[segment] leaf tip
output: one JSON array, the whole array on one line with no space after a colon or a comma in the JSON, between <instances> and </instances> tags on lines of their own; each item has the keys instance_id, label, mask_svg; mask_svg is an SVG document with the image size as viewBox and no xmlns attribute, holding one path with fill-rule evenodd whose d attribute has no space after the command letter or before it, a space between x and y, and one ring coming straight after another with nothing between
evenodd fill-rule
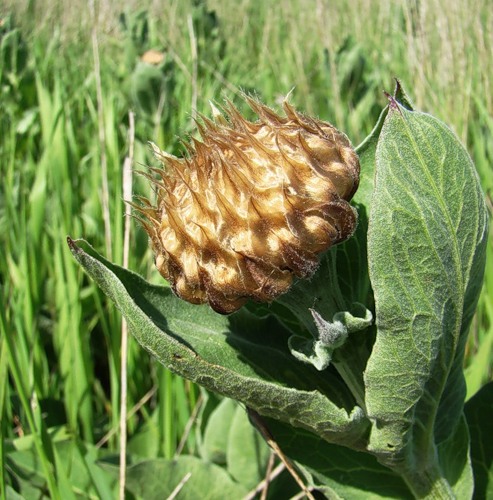
<instances>
[{"instance_id":1,"label":"leaf tip","mask_svg":"<svg viewBox=\"0 0 493 500\"><path fill-rule=\"evenodd\" d=\"M394 96L393 96L389 93L386 91L384 91L384 94L387 98L389 102L389 107L392 109L398 110L399 109L399 105L397 101Z\"/></svg>"},{"instance_id":2,"label":"leaf tip","mask_svg":"<svg viewBox=\"0 0 493 500\"><path fill-rule=\"evenodd\" d=\"M395 85L394 93L394 97L398 95L399 93L403 91L401 82L398 77L394 77Z\"/></svg>"},{"instance_id":3,"label":"leaf tip","mask_svg":"<svg viewBox=\"0 0 493 500\"><path fill-rule=\"evenodd\" d=\"M67 243L70 250L74 255L80 252L81 250L76 244L74 240L69 236L67 236Z\"/></svg>"}]
</instances>

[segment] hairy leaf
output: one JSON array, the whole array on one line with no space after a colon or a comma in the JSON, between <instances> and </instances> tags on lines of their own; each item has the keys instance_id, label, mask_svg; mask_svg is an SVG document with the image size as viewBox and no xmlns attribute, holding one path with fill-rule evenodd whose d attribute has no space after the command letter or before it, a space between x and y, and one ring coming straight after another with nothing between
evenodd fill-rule
<instances>
[{"instance_id":1,"label":"hairy leaf","mask_svg":"<svg viewBox=\"0 0 493 500\"><path fill-rule=\"evenodd\" d=\"M445 440L438 445L438 455L441 469L443 474L447 479L457 499L462 499L471 498L473 493L474 485L473 473L471 463L471 459L469 451L469 433L465 417L463 415L453 433Z\"/></svg>"},{"instance_id":2,"label":"hairy leaf","mask_svg":"<svg viewBox=\"0 0 493 500\"><path fill-rule=\"evenodd\" d=\"M327 370L322 376L313 367L297 362L288 349L289 332L272 317L258 318L244 309L227 317L215 313L207 306L195 306L178 299L168 288L151 285L135 274L106 261L85 243L69 241L70 247L76 259L101 288L116 304L128 322L130 330L140 343L162 363L176 373L214 391L243 402L263 415L287 421L294 425L309 429L328 440L359 448L364 446L364 437L369 424L335 372Z\"/></svg>"},{"instance_id":3,"label":"hairy leaf","mask_svg":"<svg viewBox=\"0 0 493 500\"><path fill-rule=\"evenodd\" d=\"M299 429L295 429L286 424L268 419L266 423L270 432L281 449L289 458L295 461L298 466L308 477L310 484L316 487L322 486L328 498L372 499L383 498L398 498L402 499L413 498L410 492L400 477L389 469L379 464L375 458L368 454L355 451L336 445L331 445L312 433Z\"/></svg>"},{"instance_id":4,"label":"hairy leaf","mask_svg":"<svg viewBox=\"0 0 493 500\"><path fill-rule=\"evenodd\" d=\"M435 118L423 113L410 111L392 101L380 136L376 154L376 177L370 216L368 243L370 275L376 303L377 337L365 376L368 415L375 423L371 435L370 448L382 462L395 468L425 470L435 458L435 443L442 441L453 432L460 420L465 392L462 369L462 361L465 337L477 301L483 271L486 234L486 210L478 179L470 157L450 130Z\"/></svg>"}]
</instances>

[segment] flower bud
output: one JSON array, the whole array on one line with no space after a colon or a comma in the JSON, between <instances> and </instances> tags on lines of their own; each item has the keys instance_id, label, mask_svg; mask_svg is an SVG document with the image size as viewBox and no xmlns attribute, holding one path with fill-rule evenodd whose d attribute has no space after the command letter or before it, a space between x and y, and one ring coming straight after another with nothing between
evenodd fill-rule
<instances>
[{"instance_id":1,"label":"flower bud","mask_svg":"<svg viewBox=\"0 0 493 500\"><path fill-rule=\"evenodd\" d=\"M150 176L157 188L157 199L155 205L144 199L138 209L145 217L143 224L150 237L155 254L156 266L178 296L194 304L207 303L216 311L225 314L237 310L249 299L269 302L290 289L294 276L304 278L312 275L318 266L318 256L332 245L347 239L353 234L357 220L357 212L348 204L359 183L359 161L346 136L327 123L301 114L285 101L283 107L286 116L281 116L252 98L244 97L259 119L255 122L247 121L229 101L223 115L214 107L215 122L204 118L198 126L202 138L185 145L190 155L181 159L163 152L153 145L156 157L162 162L163 168L151 169L157 177Z\"/></svg>"}]
</instances>

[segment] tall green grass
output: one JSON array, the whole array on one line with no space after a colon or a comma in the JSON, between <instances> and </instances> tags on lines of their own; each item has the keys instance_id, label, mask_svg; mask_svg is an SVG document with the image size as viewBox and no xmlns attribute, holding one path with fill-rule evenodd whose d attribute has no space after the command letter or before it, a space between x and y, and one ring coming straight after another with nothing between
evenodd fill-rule
<instances>
[{"instance_id":1,"label":"tall green grass","mask_svg":"<svg viewBox=\"0 0 493 500\"><path fill-rule=\"evenodd\" d=\"M334 2L297 0L229 2L225 0L200 1L156 0L145 10L136 1L97 3L95 17L84 2L8 1L2 6L0 33L0 296L4 306L0 311L0 475L0 497L5 497L7 486L27 492L45 491L57 499L85 493L95 498L109 496L116 483L95 465L96 458L118 453L119 387L121 317L73 262L65 242L66 236L82 237L121 264L123 239L122 166L128 147L128 112L136 112L135 169L153 163L146 141L152 140L174 154L182 151L176 135L194 132L194 111L208 113L208 100L234 99L241 89L258 94L267 103L275 104L294 87L291 100L299 108L336 124L356 144L368 134L385 102L382 90L392 90L394 77L401 78L417 106L445 120L465 142L475 162L492 209L493 177L493 71L490 60L493 43L493 12L486 0L382 3L368 0ZM198 389L158 366L130 339L128 362L129 451L133 457L173 457L199 398ZM493 249L490 237L486 280L471 334L466 364L469 396L491 378L493 343ZM144 233L133 224L129 267L158 282ZM104 184L103 157L107 172L108 219L112 238L106 238L102 202ZM163 62L156 67L139 60L149 48L163 52ZM93 47L100 57L102 101L98 103ZM189 433L184 448L194 454L197 444L194 433ZM149 186L136 178L134 192L149 195ZM29 471L38 479L26 479Z\"/></svg>"}]
</instances>

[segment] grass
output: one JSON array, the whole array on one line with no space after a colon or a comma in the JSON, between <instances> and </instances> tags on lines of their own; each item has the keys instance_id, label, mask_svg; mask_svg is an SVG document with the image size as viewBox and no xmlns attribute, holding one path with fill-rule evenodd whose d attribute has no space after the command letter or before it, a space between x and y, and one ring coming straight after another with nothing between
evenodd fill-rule
<instances>
[{"instance_id":1,"label":"grass","mask_svg":"<svg viewBox=\"0 0 493 500\"><path fill-rule=\"evenodd\" d=\"M367 135L385 103L382 90L392 90L394 76L401 78L417 106L448 122L468 148L476 164L491 210L493 187L493 71L491 63L493 13L486 0L399 2L389 5L369 0L342 2L291 0L255 2L155 0L144 11L138 2L106 2L93 14L84 2L5 1L0 12L0 87L2 107L0 118L0 296L4 306L0 312L0 497L5 498L8 487L20 488L27 496L42 491L54 498L71 498L79 495L105 498L112 493L116 481L105 476L95 464L97 457L118 453L121 317L75 264L64 241L67 235L83 237L118 264L123 260L124 207L122 201L122 166L129 147L129 111L134 110L136 119L134 160L137 169L152 162L146 141L152 140L170 152L181 152L177 134L194 131L193 110L208 113L208 100L235 99L240 89L257 93L265 102L275 104L294 87L291 101L302 110L318 115L345 131L356 145ZM197 452L195 433L184 433L200 396L198 389L160 367L130 338L128 358L128 447L133 457L173 457L184 434L186 452ZM486 278L469 342L466 366L469 397L491 378L493 343L493 244L490 236ZM159 283L144 233L133 225L129 267ZM145 65L139 58L148 49L160 50L165 58L159 66ZM147 194L150 189L142 179L135 179L134 192ZM63 428L73 448L60 447L66 440L55 431ZM35 449L40 462L33 466L26 451ZM34 473L35 481L18 471ZM12 486L12 476L24 479Z\"/></svg>"}]
</instances>

